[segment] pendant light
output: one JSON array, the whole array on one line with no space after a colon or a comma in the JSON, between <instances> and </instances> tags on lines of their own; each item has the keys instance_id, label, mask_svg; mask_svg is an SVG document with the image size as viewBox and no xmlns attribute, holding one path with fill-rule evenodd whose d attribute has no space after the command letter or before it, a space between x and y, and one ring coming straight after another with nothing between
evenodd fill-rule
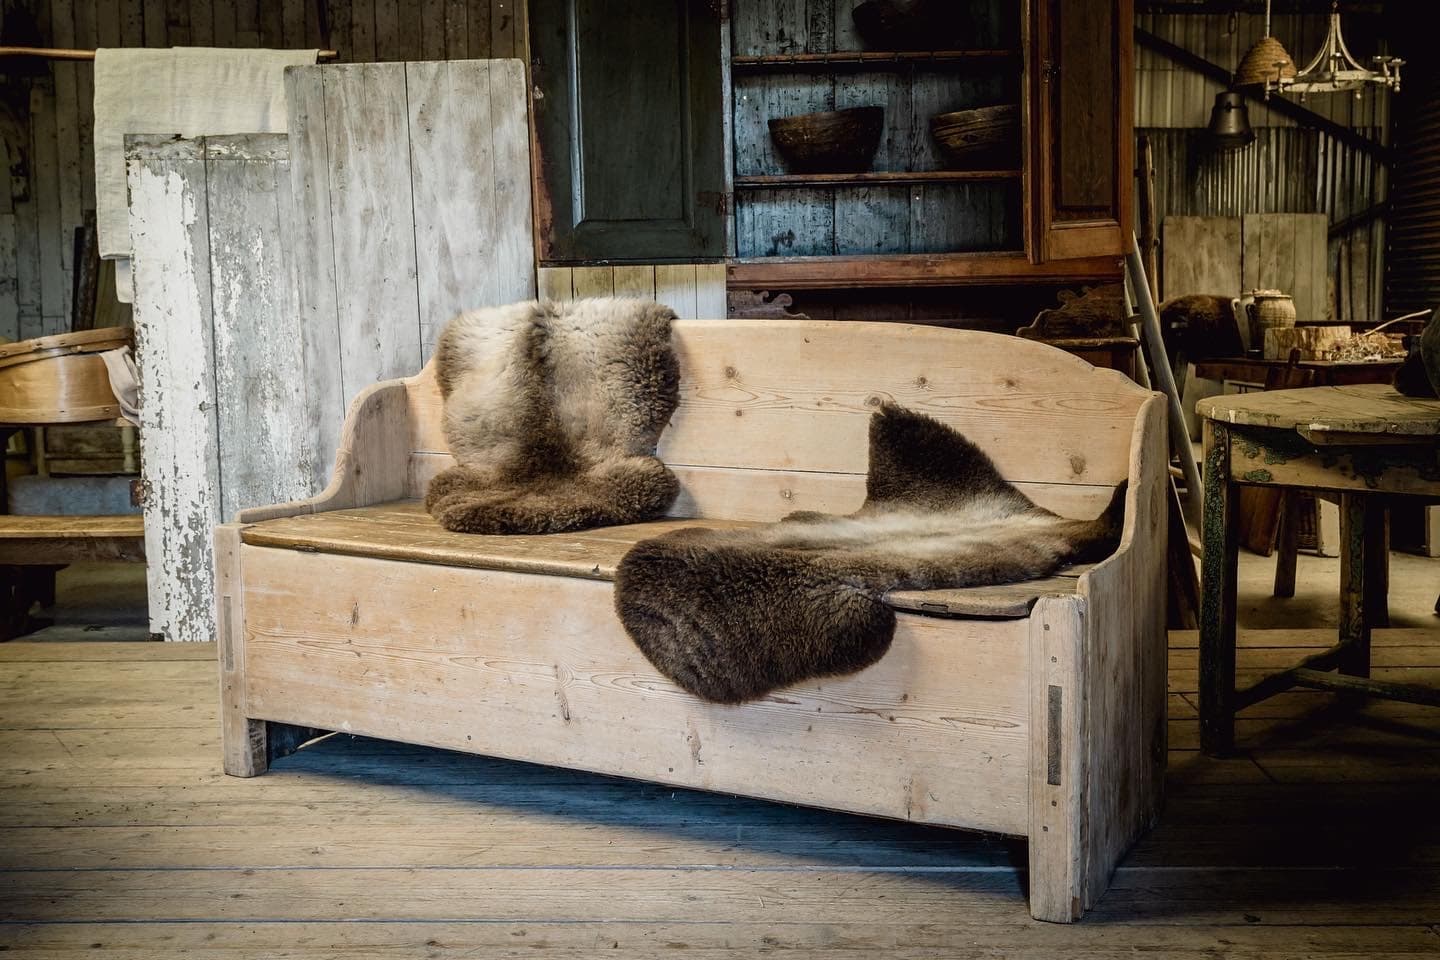
<instances>
[{"instance_id":1,"label":"pendant light","mask_svg":"<svg viewBox=\"0 0 1440 960\"><path fill-rule=\"evenodd\" d=\"M1248 118L1248 109L1242 94L1233 90L1220 92L1216 96L1208 129L1214 144L1223 152L1243 148L1253 142L1256 136Z\"/></svg>"},{"instance_id":2,"label":"pendant light","mask_svg":"<svg viewBox=\"0 0 1440 960\"><path fill-rule=\"evenodd\" d=\"M1372 58L1377 70L1363 68L1349 51L1344 41L1337 0L1333 0L1326 39L1317 54L1299 71L1281 43L1270 35L1271 15L1271 0L1266 1L1265 36L1246 53L1236 71L1235 82L1238 87L1260 87L1267 100L1271 92L1295 92L1303 99L1306 94L1354 91L1357 99L1365 88L1372 87L1396 91L1400 90L1400 68L1405 62L1397 57L1377 56Z\"/></svg>"},{"instance_id":3,"label":"pendant light","mask_svg":"<svg viewBox=\"0 0 1440 960\"><path fill-rule=\"evenodd\" d=\"M1293 60L1278 39L1271 35L1271 9L1270 0L1266 0L1265 28L1264 36L1251 47L1242 58L1235 72L1234 83L1237 88L1261 87L1267 100L1272 89L1277 89L1281 80L1295 77L1298 71Z\"/></svg>"},{"instance_id":4,"label":"pendant light","mask_svg":"<svg viewBox=\"0 0 1440 960\"><path fill-rule=\"evenodd\" d=\"M1302 99L1306 93L1327 93L1353 90L1358 99L1368 84L1398 92L1400 87L1400 68L1405 61L1395 57L1377 56L1371 58L1379 70L1369 70L1361 66L1350 53L1343 39L1338 0L1332 3L1327 36L1320 50L1298 75L1289 79L1281 78L1278 83L1278 90L1299 93Z\"/></svg>"}]
</instances>

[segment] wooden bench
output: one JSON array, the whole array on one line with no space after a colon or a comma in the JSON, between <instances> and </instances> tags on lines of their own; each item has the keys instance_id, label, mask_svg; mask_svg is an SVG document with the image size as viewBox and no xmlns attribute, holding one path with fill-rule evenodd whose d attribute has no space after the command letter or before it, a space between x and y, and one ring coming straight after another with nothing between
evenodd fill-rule
<instances>
[{"instance_id":1,"label":"wooden bench","mask_svg":"<svg viewBox=\"0 0 1440 960\"><path fill-rule=\"evenodd\" d=\"M1165 420L1161 397L1050 346L997 335L904 325L805 321L677 321L674 338L682 369L681 402L659 448L683 483L673 516L726 524L772 521L796 509L850 512L864 499L868 415L885 398L938 417L977 441L1034 500L1065 515L1095 516L1119 480L1130 481L1122 546L1104 562L1025 585L898 594L894 647L877 664L855 675L799 685L742 707L700 702L657 675L627 636L611 608L614 567L633 541L677 525L677 520L551 536L492 537L445 533L418 506L429 479L451 462L440 429L441 402L431 373L372 386L356 398L346 421L332 484L312 500L245 511L216 532L225 770L250 777L318 731L340 731L814 806L1029 838L1031 912L1036 918L1069 922L1097 901L1123 853L1158 814L1165 752Z\"/></svg>"},{"instance_id":2,"label":"wooden bench","mask_svg":"<svg viewBox=\"0 0 1440 960\"><path fill-rule=\"evenodd\" d=\"M143 517L135 514L92 516L28 516L0 515L0 640L7 640L26 631L29 611L37 601L44 605L53 604L55 599L55 571L71 563L120 561L142 563L145 559Z\"/></svg>"}]
</instances>

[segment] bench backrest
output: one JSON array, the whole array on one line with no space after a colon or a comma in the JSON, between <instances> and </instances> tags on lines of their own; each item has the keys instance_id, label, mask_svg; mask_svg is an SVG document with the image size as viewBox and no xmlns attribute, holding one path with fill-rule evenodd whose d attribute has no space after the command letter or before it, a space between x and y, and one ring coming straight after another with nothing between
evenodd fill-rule
<instances>
[{"instance_id":1,"label":"bench backrest","mask_svg":"<svg viewBox=\"0 0 1440 960\"><path fill-rule=\"evenodd\" d=\"M683 492L672 515L772 520L800 508L847 513L863 502L869 416L882 401L890 400L950 424L986 451L1004 474L1043 505L1072 516L1093 515L1104 503L1112 486L1128 475L1132 440L1140 407L1152 394L1115 371L1098 369L1063 351L1038 342L997 334L890 323L763 320L682 320L675 323L674 341L681 366L681 403L660 442L659 455L681 477ZM410 383L412 453L410 495L422 496L431 476L451 463L440 427L441 401L429 367Z\"/></svg>"}]
</instances>

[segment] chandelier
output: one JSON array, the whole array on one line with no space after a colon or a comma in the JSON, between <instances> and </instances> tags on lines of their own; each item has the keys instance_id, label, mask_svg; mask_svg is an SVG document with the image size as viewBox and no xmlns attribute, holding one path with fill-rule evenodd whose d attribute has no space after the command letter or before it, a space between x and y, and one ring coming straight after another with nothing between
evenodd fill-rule
<instances>
[{"instance_id":1,"label":"chandelier","mask_svg":"<svg viewBox=\"0 0 1440 960\"><path fill-rule=\"evenodd\" d=\"M1302 70L1298 70L1281 43L1270 35L1271 0L1266 1L1265 35L1243 57L1235 75L1235 85L1261 87L1266 98L1273 92L1294 92L1303 100L1306 94L1353 91L1358 99L1367 85L1399 92L1401 59L1389 56L1372 57L1376 70L1365 69L1350 53L1343 39L1338 1L1332 3L1328 32L1320 50Z\"/></svg>"}]
</instances>

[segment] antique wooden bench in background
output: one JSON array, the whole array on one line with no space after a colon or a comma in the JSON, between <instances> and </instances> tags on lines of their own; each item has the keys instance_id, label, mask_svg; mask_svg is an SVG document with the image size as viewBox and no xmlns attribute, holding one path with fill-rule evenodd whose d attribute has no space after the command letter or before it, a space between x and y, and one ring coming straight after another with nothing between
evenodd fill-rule
<instances>
[{"instance_id":1,"label":"antique wooden bench in background","mask_svg":"<svg viewBox=\"0 0 1440 960\"><path fill-rule=\"evenodd\" d=\"M991 334L906 325L807 321L678 321L674 337L682 368L681 404L661 440L660 454L683 481L673 520L550 536L466 536L442 531L417 504L430 478L451 462L440 429L441 402L431 372L370 387L350 408L331 485L313 500L247 510L216 531L225 771L251 777L317 731L338 731L814 806L1029 838L1031 912L1036 918L1069 922L1097 901L1124 852L1159 812L1165 758L1165 416L1161 397L1048 345ZM1117 553L1095 565L1024 585L891 595L898 622L893 647L881 661L858 674L795 686L758 702L729 707L698 701L656 674L627 636L612 609L613 570L632 542L695 518L706 524L772 521L796 509L849 512L864 500L868 415L886 399L947 421L987 451L1005 475L1041 504L1071 517L1098 515L1116 482L1129 478L1124 534Z\"/></svg>"}]
</instances>

